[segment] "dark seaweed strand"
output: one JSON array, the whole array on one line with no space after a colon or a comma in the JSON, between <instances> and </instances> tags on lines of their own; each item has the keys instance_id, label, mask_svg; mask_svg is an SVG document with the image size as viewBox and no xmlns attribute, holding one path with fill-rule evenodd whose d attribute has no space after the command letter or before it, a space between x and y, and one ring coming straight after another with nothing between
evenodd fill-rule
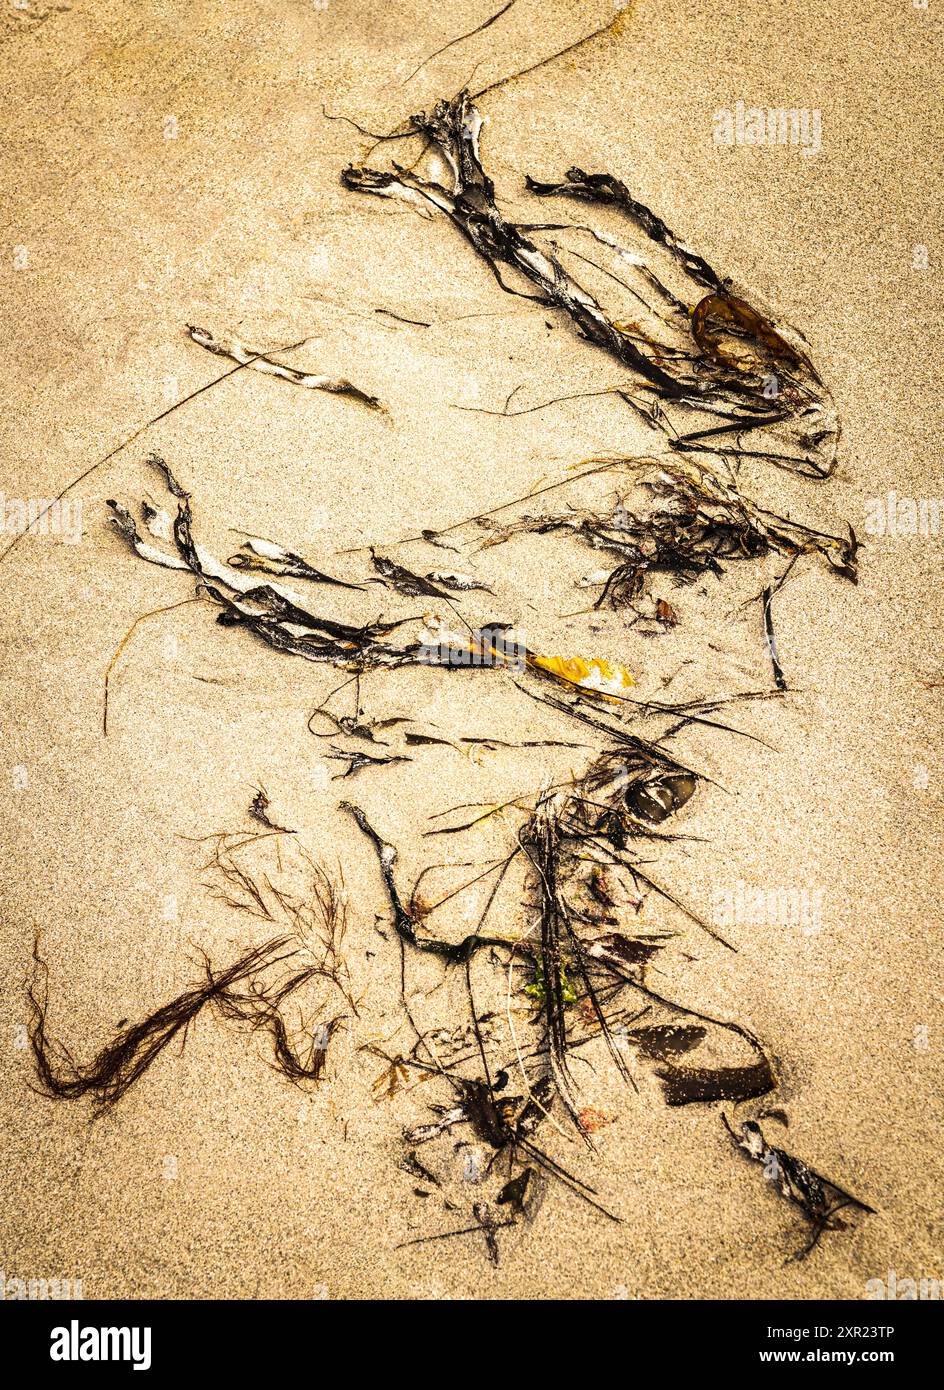
<instances>
[{"instance_id":1,"label":"dark seaweed strand","mask_svg":"<svg viewBox=\"0 0 944 1390\"><path fill-rule=\"evenodd\" d=\"M180 994L138 1022L122 1030L84 1066L75 1062L65 1047L54 1048L47 1036L48 969L39 955L38 942L34 945L34 973L26 988L30 1005L29 1035L34 1061L43 1091L59 1099L75 1099L90 1095L98 1112L112 1107L152 1064L178 1034L183 1033L208 1003L227 1003L232 988L255 974L259 969L273 964L290 943L290 938L282 935L257 946L215 976L207 965L207 981ZM62 1055L58 1065L52 1058L56 1050Z\"/></svg>"},{"instance_id":2,"label":"dark seaweed strand","mask_svg":"<svg viewBox=\"0 0 944 1390\"><path fill-rule=\"evenodd\" d=\"M415 77L422 69L439 56L470 38L488 29L504 16L515 4L517 0L506 0L502 7L475 28L453 38L431 53L418 64L408 75L400 85L405 85Z\"/></svg>"},{"instance_id":3,"label":"dark seaweed strand","mask_svg":"<svg viewBox=\"0 0 944 1390\"><path fill-rule=\"evenodd\" d=\"M614 205L626 212L646 233L652 240L665 247L684 268L689 276L709 291L723 293L727 283L704 258L683 245L662 218L632 196L624 183L609 174L588 174L575 166L566 172L564 183L542 182L526 175L526 188L538 196L573 196L590 201Z\"/></svg>"},{"instance_id":4,"label":"dark seaweed strand","mask_svg":"<svg viewBox=\"0 0 944 1390\"><path fill-rule=\"evenodd\" d=\"M763 615L765 636L768 654L770 658L775 684L778 690L783 691L787 690L787 682L779 660L776 638L773 626L771 606L773 595L771 586L765 586L762 596Z\"/></svg>"},{"instance_id":5,"label":"dark seaweed strand","mask_svg":"<svg viewBox=\"0 0 944 1390\"><path fill-rule=\"evenodd\" d=\"M645 377L662 399L696 403L698 397L755 401L757 388L730 374L714 370L710 381L690 373L687 377L674 376L637 348L634 336L612 321L586 289L575 281L551 252L542 249L525 236L520 226L505 221L495 203L494 186L481 164L478 152L479 117L465 91L451 101L440 101L430 115L413 116L413 125L441 150L456 176L455 191L394 164L394 173L350 166L342 172L342 181L352 190L387 196L398 193L421 197L448 216L490 266L504 289L497 267L501 264L515 269L539 288L543 301L567 312L584 336ZM649 213L650 227L671 239L666 225ZM706 274L713 287L715 276L708 266ZM684 253L672 237L679 259Z\"/></svg>"}]
</instances>

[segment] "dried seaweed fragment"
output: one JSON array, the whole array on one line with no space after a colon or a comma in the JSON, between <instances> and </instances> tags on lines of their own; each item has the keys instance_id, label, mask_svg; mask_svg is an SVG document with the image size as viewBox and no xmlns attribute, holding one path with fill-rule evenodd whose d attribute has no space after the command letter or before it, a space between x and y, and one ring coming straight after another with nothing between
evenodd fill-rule
<instances>
[{"instance_id":1,"label":"dried seaweed fragment","mask_svg":"<svg viewBox=\"0 0 944 1390\"><path fill-rule=\"evenodd\" d=\"M295 833L273 821L269 814L270 800L264 788L258 787L255 792L249 807L249 815L267 829L278 833L289 834Z\"/></svg>"},{"instance_id":2,"label":"dried seaweed fragment","mask_svg":"<svg viewBox=\"0 0 944 1390\"><path fill-rule=\"evenodd\" d=\"M421 596L448 599L449 595L440 587L431 582L429 577L425 578L416 574L386 557L378 555L372 549L371 554L373 566L383 582L407 597L416 597Z\"/></svg>"},{"instance_id":3,"label":"dried seaweed fragment","mask_svg":"<svg viewBox=\"0 0 944 1390\"><path fill-rule=\"evenodd\" d=\"M515 225L504 221L494 201L494 185L481 166L477 146L482 121L464 92L451 103L440 102L431 115L413 117L414 128L436 145L457 177L454 191L397 166L395 174L350 166L341 176L350 189L380 196L397 197L445 212L490 266L502 288L509 288L501 278L499 265L515 269L539 288L538 302L555 306L570 314L582 334L637 371L668 397L678 397L695 388L694 381L683 386L640 350L633 335L620 328L585 289L570 276L554 253L542 250Z\"/></svg>"},{"instance_id":4,"label":"dried seaweed fragment","mask_svg":"<svg viewBox=\"0 0 944 1390\"><path fill-rule=\"evenodd\" d=\"M243 991L231 989L217 1002L221 1016L269 1033L273 1043L275 1068L295 1084L322 1079L332 1037L347 1021L359 1014L343 949L347 925L347 896L342 879L334 879L293 836L293 832L279 830L261 835L222 834L210 837L212 851L204 866L205 884L217 898L251 917L289 931L294 950L286 955L283 969L250 980ZM274 844L278 876L274 878L254 863L244 864L244 855ZM285 1005L296 1006L298 1022L289 1025Z\"/></svg>"},{"instance_id":5,"label":"dried seaweed fragment","mask_svg":"<svg viewBox=\"0 0 944 1390\"><path fill-rule=\"evenodd\" d=\"M494 946L508 946L506 938L472 932L456 944L417 934L420 915L419 911L405 906L396 881L395 868L398 858L397 848L383 839L374 828L361 808L343 800L338 807L351 815L361 830L371 841L375 847L393 916L395 929L399 937L413 948L442 957L446 963L454 964L466 961L480 948Z\"/></svg>"},{"instance_id":6,"label":"dried seaweed fragment","mask_svg":"<svg viewBox=\"0 0 944 1390\"><path fill-rule=\"evenodd\" d=\"M508 1181L495 1198L497 1205L510 1205L513 1211L520 1214L524 1209L529 1185L535 1170L529 1166L524 1168L522 1172Z\"/></svg>"},{"instance_id":7,"label":"dried seaweed fragment","mask_svg":"<svg viewBox=\"0 0 944 1390\"><path fill-rule=\"evenodd\" d=\"M151 545L141 537L134 518L124 505L113 499L107 499L106 504L110 510L112 523L118 531L129 543L137 555L148 562L162 567L180 570L186 570L190 568L188 561L181 556L170 555Z\"/></svg>"},{"instance_id":8,"label":"dried seaweed fragment","mask_svg":"<svg viewBox=\"0 0 944 1390\"><path fill-rule=\"evenodd\" d=\"M225 626L244 626L274 649L315 662L329 663L355 671L378 666L391 667L425 662L425 649L417 642L397 647L382 640L411 619L367 622L358 626L315 614L307 606L305 597L275 580L259 582L239 569L224 565L194 539L191 496L182 488L163 459L153 454L149 462L160 471L178 504L172 532L176 553L164 551L143 542L128 510L117 502L110 503L113 523L142 559L165 568L190 570L201 586L201 594L222 608L218 621Z\"/></svg>"},{"instance_id":9,"label":"dried seaweed fragment","mask_svg":"<svg viewBox=\"0 0 944 1390\"><path fill-rule=\"evenodd\" d=\"M352 590L361 590L363 586L330 576L315 568L301 557L272 542L259 537L247 536L239 551L229 558L228 564L236 569L260 571L286 577L295 577Z\"/></svg>"},{"instance_id":10,"label":"dried seaweed fragment","mask_svg":"<svg viewBox=\"0 0 944 1390\"><path fill-rule=\"evenodd\" d=\"M493 593L492 589L486 584L469 575L445 571L431 571L425 577L428 582L459 592L479 591Z\"/></svg>"},{"instance_id":11,"label":"dried seaweed fragment","mask_svg":"<svg viewBox=\"0 0 944 1390\"><path fill-rule=\"evenodd\" d=\"M673 1107L719 1100L743 1101L767 1094L777 1086L773 1067L760 1041L744 1025L711 1017L657 993L646 984L643 975L649 956L640 950L638 960L627 959L628 952L589 948L588 956L633 987L643 1000L649 1001L649 1013L665 1021L620 1029L622 1037L646 1058L658 1062L655 1073L660 1082L666 1104Z\"/></svg>"},{"instance_id":12,"label":"dried seaweed fragment","mask_svg":"<svg viewBox=\"0 0 944 1390\"><path fill-rule=\"evenodd\" d=\"M666 1103L671 1106L726 1100L738 1102L763 1096L775 1088L776 1081L769 1062L764 1056L752 1064L736 1067L691 1067L674 1064L662 1068L657 1073L662 1084Z\"/></svg>"},{"instance_id":13,"label":"dried seaweed fragment","mask_svg":"<svg viewBox=\"0 0 944 1390\"><path fill-rule=\"evenodd\" d=\"M193 342L215 355L232 359L242 366L250 366L262 373L280 378L301 387L350 397L375 410L383 411L384 407L377 398L366 393L345 378L305 372L286 366L275 361L262 350L246 346L237 337L217 338L210 331L188 324L188 333Z\"/></svg>"},{"instance_id":14,"label":"dried seaweed fragment","mask_svg":"<svg viewBox=\"0 0 944 1390\"><path fill-rule=\"evenodd\" d=\"M528 660L529 665L589 694L614 698L621 698L637 683L625 667L613 664L604 659L596 658L529 655Z\"/></svg>"},{"instance_id":15,"label":"dried seaweed fragment","mask_svg":"<svg viewBox=\"0 0 944 1390\"><path fill-rule=\"evenodd\" d=\"M654 955L663 948L665 940L669 939L670 934L665 933L643 937L634 937L618 932L612 932L597 938L587 947L587 956L594 961L614 966L620 971L648 964ZM641 1036L638 1031L634 1036L638 1040Z\"/></svg>"},{"instance_id":16,"label":"dried seaweed fragment","mask_svg":"<svg viewBox=\"0 0 944 1390\"><path fill-rule=\"evenodd\" d=\"M701 1024L662 1024L645 1026L633 1030L632 1036L636 1045L646 1057L663 1061L688 1052L702 1041L706 1034L706 1029Z\"/></svg>"},{"instance_id":17,"label":"dried seaweed fragment","mask_svg":"<svg viewBox=\"0 0 944 1390\"><path fill-rule=\"evenodd\" d=\"M623 607L638 598L653 575L668 574L686 585L705 573L721 576L727 563L781 554L792 558L802 554L820 554L836 575L855 583L858 575L858 540L850 527L848 537L823 532L759 506L741 492L734 478L706 463L689 460L638 467L626 459L652 504L647 511L636 511L624 496L606 513L570 508L555 514L527 515L504 525L490 525L484 545L490 548L520 534L568 533L596 550L607 551L621 560L605 581L595 606Z\"/></svg>"},{"instance_id":18,"label":"dried seaweed fragment","mask_svg":"<svg viewBox=\"0 0 944 1390\"><path fill-rule=\"evenodd\" d=\"M555 184L526 180L529 190L541 196L568 194L618 207L654 242L666 250L705 293L691 310L665 287L643 257L621 250L611 238L591 227L583 229L620 251L621 259L635 266L670 307L669 324L691 313L690 332L699 353L694 366L706 388L705 376L714 377L718 391L709 391L704 404L728 422L681 435L673 429L666 430L671 449L715 451L734 457L754 456L813 477L828 477L835 467L839 425L832 399L813 365L803 340L795 330L779 327L746 300L734 294L708 262L682 243L659 216L632 197L625 185L609 174L587 174L576 168L568 171L565 183ZM763 448L742 438L756 430L767 431L783 448ZM738 380L744 388L739 413L721 409L723 403L735 404ZM658 408L651 413L652 423L666 424Z\"/></svg>"},{"instance_id":19,"label":"dried seaweed fragment","mask_svg":"<svg viewBox=\"0 0 944 1390\"><path fill-rule=\"evenodd\" d=\"M348 765L344 772L337 774L336 778L348 778L367 768L385 766L395 763L409 761L408 757L404 755L394 754L387 756L378 756L369 754L361 750L350 752L342 749L334 748L326 757L338 761L347 761Z\"/></svg>"},{"instance_id":20,"label":"dried seaweed fragment","mask_svg":"<svg viewBox=\"0 0 944 1390\"><path fill-rule=\"evenodd\" d=\"M320 1081L324 1074L331 1039L349 1016L341 1013L307 1030L307 1040L304 1052L293 1042L279 1006L288 995L319 973L310 967L296 973L278 989L268 993L255 988L241 995L230 990L220 997L218 1006L223 1017L247 1024L253 1029L266 1028L271 1035L276 1068L293 1084Z\"/></svg>"},{"instance_id":21,"label":"dried seaweed fragment","mask_svg":"<svg viewBox=\"0 0 944 1390\"><path fill-rule=\"evenodd\" d=\"M722 1115L723 1122L736 1146L752 1160L762 1165L766 1178L775 1184L781 1195L799 1207L814 1229L810 1241L791 1258L802 1259L810 1253L826 1230L843 1230L847 1223L837 1217L841 1210L853 1208L868 1214L875 1214L875 1209L816 1172L804 1162L782 1149L769 1145L759 1124L753 1120L743 1123L739 1134L734 1131L726 1117Z\"/></svg>"},{"instance_id":22,"label":"dried seaweed fragment","mask_svg":"<svg viewBox=\"0 0 944 1390\"><path fill-rule=\"evenodd\" d=\"M765 586L762 594L763 614L765 640L772 667L776 689L783 691L787 689L787 682L780 663L775 632L774 632L771 606L774 592L770 586Z\"/></svg>"},{"instance_id":23,"label":"dried seaweed fragment","mask_svg":"<svg viewBox=\"0 0 944 1390\"><path fill-rule=\"evenodd\" d=\"M691 324L692 335L704 354L717 364L742 372L761 372L783 362L793 368L804 366L811 369L807 358L787 341L766 318L745 301L725 292L706 295L693 309Z\"/></svg>"}]
</instances>

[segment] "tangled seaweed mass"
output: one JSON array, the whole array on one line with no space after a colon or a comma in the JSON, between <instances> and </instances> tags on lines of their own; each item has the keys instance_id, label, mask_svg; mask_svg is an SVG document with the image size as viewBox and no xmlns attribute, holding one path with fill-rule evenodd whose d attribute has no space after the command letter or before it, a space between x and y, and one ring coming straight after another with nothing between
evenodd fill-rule
<instances>
[{"instance_id":1,"label":"tangled seaweed mass","mask_svg":"<svg viewBox=\"0 0 944 1390\"><path fill-rule=\"evenodd\" d=\"M456 741L418 716L372 719L361 704L361 678L371 671L421 666L473 670L475 680L513 682L540 724L522 745L468 736L465 744L583 749L583 770L512 802L431 813L427 836L461 836L488 822L507 831L506 851L465 882L445 881L439 863L406 882L397 847L354 799L337 804L374 855L400 958L402 1025L409 1040L398 1052L365 1042L360 1049L383 1062L374 1098L388 1098L418 1079L429 1096L429 1118L404 1131L402 1165L417 1199L439 1198L451 1224L420 1241L477 1236L495 1264L508 1229L528 1225L555 1183L611 1221L622 1218L583 1175L558 1160L554 1140L568 1126L591 1156L611 1116L585 1099L574 1059L592 1056L635 1093L648 1070L668 1107L737 1105L768 1096L778 1086L774 1054L746 1025L692 1008L652 985L653 964L680 934L640 926L640 907L651 897L726 950L735 950L653 867L661 845L690 838L674 828L707 775L673 750L682 731L750 738L727 720L742 702L778 698L787 687L773 628L772 599L801 556L822 562L829 582L857 582L856 534L833 535L768 510L740 491L739 468L747 459L822 482L835 467L840 429L835 407L799 333L757 308L612 175L571 168L561 179L526 181L537 199L616 211L644 245L641 253L589 223L507 221L480 156L481 117L465 92L407 124L437 164L345 169L342 180L353 192L405 200L427 216L445 215L506 290L562 314L585 340L629 372L628 384L613 388L657 441L645 456L597 459L560 484L578 498L587 478L604 474L622 489L613 506L531 510L544 488L449 529L475 556L472 573L406 565L373 547L365 572L339 577L280 543L249 535L225 562L199 542L190 494L163 458L151 459L167 494L167 509L144 502L138 518L118 500L108 503L116 531L143 561L190 575L223 629L241 629L273 650L347 672L355 693L352 713L340 713L331 694L308 720L346 783ZM39 960L31 989L33 1050L41 1086L50 1095L112 1107L203 1010L270 1039L274 1066L294 1085L325 1083L333 1037L356 1021L361 1003L343 955L347 896L271 811L262 787L247 811L255 829L207 837L206 883L227 906L264 924L271 935L222 969L205 960L202 980L118 1035L86 1064L49 1040L44 967ZM653 637L683 621L657 586L723 578L730 566L780 555L787 563L782 577L759 594L774 688L677 702L639 697L628 669L600 658L530 650L506 613L492 611L494 590L478 568L494 548L525 532L566 539L610 557L593 606L617 610ZM870 1206L766 1138L756 1118L735 1125L721 1112L735 1152L757 1164L808 1226L796 1258ZM550 234L567 228L617 251L639 312L633 322L617 321L571 273ZM346 380L284 368L231 336L190 328L192 343L300 387L338 393L374 410L381 403ZM466 1017L429 1028L414 1017L408 975L422 958L462 980ZM388 614L364 622L339 604L382 589ZM481 908L472 927L454 905L474 885ZM426 529L409 543L441 548L446 532ZM279 873L257 861L271 845L279 846ZM553 736L561 720L569 721L573 741Z\"/></svg>"}]
</instances>

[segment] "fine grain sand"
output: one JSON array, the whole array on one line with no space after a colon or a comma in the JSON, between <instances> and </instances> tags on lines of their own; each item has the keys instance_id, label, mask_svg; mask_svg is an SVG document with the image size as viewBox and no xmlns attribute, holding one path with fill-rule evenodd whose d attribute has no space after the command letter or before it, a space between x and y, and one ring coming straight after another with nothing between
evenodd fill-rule
<instances>
[{"instance_id":1,"label":"fine grain sand","mask_svg":"<svg viewBox=\"0 0 944 1390\"><path fill-rule=\"evenodd\" d=\"M735 924L736 955L694 933L664 962L664 985L699 1008L748 1023L776 1055L789 1127L777 1140L879 1209L790 1265L800 1223L726 1139L716 1105L667 1110L654 1086L622 1097L617 1120L600 1135L592 1179L625 1222L611 1225L558 1188L493 1270L477 1239L395 1248L448 1222L416 1200L398 1163L400 1127L424 1116L423 1092L375 1104L370 1087L381 1066L355 1044L393 1031L398 1000L396 951L374 928L385 906L372 852L342 816L305 719L339 678L215 627L206 607L185 607L141 623L112 677L111 733L101 736L102 680L110 658L136 616L192 594L190 580L140 564L106 527L104 500L154 489L144 456L159 449L192 491L202 537L227 554L228 527L272 535L327 564L334 549L388 541L483 510L590 455L639 449L639 429L614 400L581 400L511 421L454 410L456 404L498 407L518 384L531 402L614 383L622 374L557 316L506 295L452 228L342 189L338 172L372 143L327 112L382 130L468 82L482 88L610 21L613 3L520 0L500 22L405 78L424 56L482 21L490 7L362 0L197 0L188 4L95 0L45 7L35 1L2 14L4 409L0 481L6 497L48 497L137 428L226 367L186 341L185 324L204 324L271 344L313 337L298 363L347 376L388 403L389 420L342 400L243 371L156 425L81 486L83 542L28 536L2 566L2 844L0 1268L7 1278L81 1278L86 1297L860 1298L873 1277L944 1277L942 1242L941 710L939 626L944 536L872 540L853 588L810 561L778 599L777 624L791 695L747 710L742 722L770 745L690 733L685 746L721 785L701 789L684 827L705 841L671 849L663 873L703 910L737 882L820 893L819 928ZM941 163L935 100L942 22L936 7L784 4L639 1L610 33L482 99L485 151L506 209L521 216L523 173L555 178L572 164L614 172L697 248L804 332L844 419L840 470L822 486L756 469L745 489L824 528L864 522L869 497L942 498ZM23 984L36 931L51 969L51 1029L85 1059L121 1019L142 1015L192 980L202 948L224 961L246 940L246 925L202 890L191 836L241 825L257 782L323 862L342 865L352 902L349 950L370 990L364 1021L311 1095L286 1085L261 1044L207 1017L103 1119L33 1093ZM609 614L596 634L599 649L639 672L644 691L688 659L687 693L770 683L754 609L738 608L762 582L754 572L709 588L689 626L649 641ZM469 760L439 751L344 784L402 847L406 875L430 859L417 838L427 815L457 802L510 797L568 768L546 750ZM411 710L453 731L574 737L499 682L403 671L367 687L372 711ZM499 598L546 645L566 653L578 639L574 582L596 558L540 536L500 556ZM821 110L821 151L716 147L711 115L737 103ZM378 306L433 326L411 327L373 313Z\"/></svg>"}]
</instances>

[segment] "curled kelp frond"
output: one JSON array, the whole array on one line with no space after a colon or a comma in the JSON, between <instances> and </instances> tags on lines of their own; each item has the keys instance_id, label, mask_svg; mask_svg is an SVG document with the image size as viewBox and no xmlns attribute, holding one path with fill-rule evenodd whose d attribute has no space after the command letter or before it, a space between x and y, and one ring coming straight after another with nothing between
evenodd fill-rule
<instances>
[{"instance_id":1,"label":"curled kelp frond","mask_svg":"<svg viewBox=\"0 0 944 1390\"><path fill-rule=\"evenodd\" d=\"M124 505L113 499L108 499L106 504L110 510L112 522L116 529L128 542L138 556L148 562L162 567L180 570L190 569L188 562L180 556L170 554L155 547L144 541L139 532L134 518Z\"/></svg>"},{"instance_id":2,"label":"curled kelp frond","mask_svg":"<svg viewBox=\"0 0 944 1390\"><path fill-rule=\"evenodd\" d=\"M223 609L217 621L225 627L244 627L275 650L318 663L328 663L354 672L383 667L388 668L425 663L424 651L420 644L394 645L381 640L403 625L405 620L385 622L379 620L358 625L342 623L322 617L285 600L268 584L249 590L241 597L228 594L218 586L206 583L203 594Z\"/></svg>"},{"instance_id":3,"label":"curled kelp frond","mask_svg":"<svg viewBox=\"0 0 944 1390\"><path fill-rule=\"evenodd\" d=\"M637 290L632 293L677 341L660 342L639 323L621 323L564 267L559 248L540 247L527 233L533 228L505 220L497 205L493 182L482 166L479 148L481 120L467 92L410 119L411 132L422 135L445 161L452 175L452 186L395 164L392 171L350 167L341 174L346 186L356 191L403 199L447 215L491 268L501 287L509 291L500 267L513 270L537 288L538 295L523 295L566 312L582 335L642 377L641 398L619 392L651 425L665 433L671 449L766 459L781 467L822 478L834 469L839 428L833 402L794 333L779 326L731 291L704 258L688 250L659 217L633 198L618 180L572 170L565 184L528 183L532 192L544 196L564 192L620 206L653 242L665 249L701 294L688 322L686 302L664 287L641 256L636 258L643 288L657 287L662 303L652 304ZM670 403L677 413L721 419L683 433L661 409Z\"/></svg>"},{"instance_id":4,"label":"curled kelp frond","mask_svg":"<svg viewBox=\"0 0 944 1390\"><path fill-rule=\"evenodd\" d=\"M302 387L350 397L375 410L384 410L383 406L377 398L366 393L344 378L305 372L286 366L275 361L262 349L254 348L242 343L237 337L219 338L204 328L188 325L188 333L192 341L215 355L228 358L242 365Z\"/></svg>"},{"instance_id":5,"label":"curled kelp frond","mask_svg":"<svg viewBox=\"0 0 944 1390\"><path fill-rule=\"evenodd\" d=\"M723 1121L736 1146L752 1160L763 1166L765 1177L775 1185L782 1196L800 1208L812 1227L812 1234L808 1243L791 1258L804 1259L817 1244L826 1230L843 1230L847 1223L838 1218L839 1211L853 1209L873 1215L876 1210L851 1194L837 1184L815 1172L802 1160L768 1143L757 1121L744 1121L738 1134L729 1123L726 1116L722 1115Z\"/></svg>"}]
</instances>

